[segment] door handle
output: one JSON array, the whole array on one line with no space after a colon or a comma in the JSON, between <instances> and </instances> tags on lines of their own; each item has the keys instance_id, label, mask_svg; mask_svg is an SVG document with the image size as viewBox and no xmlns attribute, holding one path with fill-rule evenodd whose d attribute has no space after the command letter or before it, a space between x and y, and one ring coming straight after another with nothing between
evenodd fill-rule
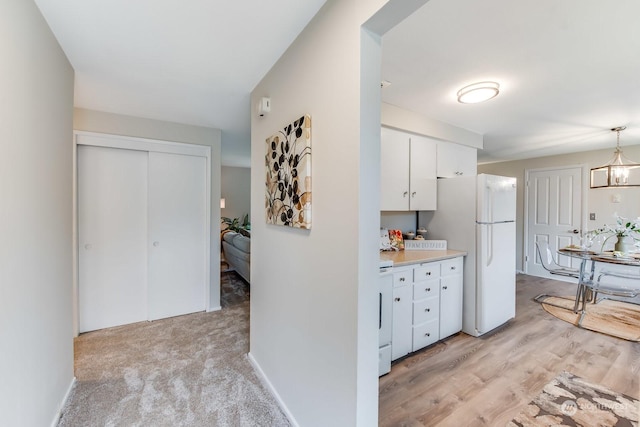
<instances>
[{"instance_id":1,"label":"door handle","mask_svg":"<svg viewBox=\"0 0 640 427\"><path fill-rule=\"evenodd\" d=\"M581 232L577 229L572 229L574 230L568 230L569 233L578 234Z\"/></svg>"}]
</instances>

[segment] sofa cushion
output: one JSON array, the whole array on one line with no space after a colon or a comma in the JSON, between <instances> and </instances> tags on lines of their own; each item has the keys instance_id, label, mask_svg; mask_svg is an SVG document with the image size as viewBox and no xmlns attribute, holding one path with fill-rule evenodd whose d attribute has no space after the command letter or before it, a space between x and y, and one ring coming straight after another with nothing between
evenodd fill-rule
<instances>
[{"instance_id":1,"label":"sofa cushion","mask_svg":"<svg viewBox=\"0 0 640 427\"><path fill-rule=\"evenodd\" d=\"M251 252L250 246L251 248L251 239L245 236L238 234L233 238L233 245L240 250L247 253Z\"/></svg>"},{"instance_id":2,"label":"sofa cushion","mask_svg":"<svg viewBox=\"0 0 640 427\"><path fill-rule=\"evenodd\" d=\"M226 231L223 236L223 240L231 244L232 243L234 238L239 235L238 233L231 231Z\"/></svg>"}]
</instances>

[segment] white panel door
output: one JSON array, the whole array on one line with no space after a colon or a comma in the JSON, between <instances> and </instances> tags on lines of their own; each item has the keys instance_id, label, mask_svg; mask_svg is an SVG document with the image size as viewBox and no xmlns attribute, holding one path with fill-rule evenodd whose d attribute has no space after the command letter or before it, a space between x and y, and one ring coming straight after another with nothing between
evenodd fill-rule
<instances>
[{"instance_id":1,"label":"white panel door","mask_svg":"<svg viewBox=\"0 0 640 427\"><path fill-rule=\"evenodd\" d=\"M572 266L572 258L557 255L557 249L571 244L579 244L581 225L582 184L582 173L581 168L568 168L564 169L534 171L530 171L527 185L528 195L527 205L528 215L527 227L526 272L532 275L558 278L558 276L551 276L542 266L536 250L536 241L548 241L554 256L561 265L578 268L577 259Z\"/></svg>"},{"instance_id":2,"label":"white panel door","mask_svg":"<svg viewBox=\"0 0 640 427\"><path fill-rule=\"evenodd\" d=\"M147 152L78 145L78 205L79 331L83 332L146 320L147 244Z\"/></svg>"},{"instance_id":3,"label":"white panel door","mask_svg":"<svg viewBox=\"0 0 640 427\"><path fill-rule=\"evenodd\" d=\"M410 155L409 146L409 135L401 132L385 128L381 129L381 183L380 210L385 211L400 211L409 209L409 159Z\"/></svg>"},{"instance_id":4,"label":"white panel door","mask_svg":"<svg viewBox=\"0 0 640 427\"><path fill-rule=\"evenodd\" d=\"M205 310L206 260L206 240L208 236L206 224L206 161L205 157L149 152L149 189L148 193L149 215L149 282L148 286L149 318L151 320Z\"/></svg>"}]
</instances>

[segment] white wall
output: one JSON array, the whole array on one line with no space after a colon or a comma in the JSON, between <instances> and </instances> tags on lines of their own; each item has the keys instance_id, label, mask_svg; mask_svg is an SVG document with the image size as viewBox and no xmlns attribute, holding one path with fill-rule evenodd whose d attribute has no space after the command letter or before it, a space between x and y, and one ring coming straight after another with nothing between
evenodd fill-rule
<instances>
[{"instance_id":1,"label":"white wall","mask_svg":"<svg viewBox=\"0 0 640 427\"><path fill-rule=\"evenodd\" d=\"M518 269L524 269L524 203L525 191L524 178L525 170L543 168L572 166L584 164L589 168L598 167L608 162L613 155L613 147L608 149L514 161L478 165L478 173L488 173L516 177L518 181L516 226L517 234L517 243L516 264ZM631 187L616 189L589 189L587 197L587 212L583 212L582 217L586 219L585 228L591 230L598 228L607 223L612 225L614 212L623 216L634 218L640 216L640 187ZM625 156L637 162L640 161L640 145L628 146L622 146ZM621 198L621 203L614 203L611 197L615 194L619 194ZM596 213L596 221L588 220L588 213ZM584 185L589 186L588 181Z\"/></svg>"},{"instance_id":2,"label":"white wall","mask_svg":"<svg viewBox=\"0 0 640 427\"><path fill-rule=\"evenodd\" d=\"M72 290L71 220L72 216L72 142L73 70L32 0L3 0L0 6L0 62L2 66L0 114L0 418L0 425L34 427L48 426L53 423L73 380Z\"/></svg>"},{"instance_id":3,"label":"white wall","mask_svg":"<svg viewBox=\"0 0 640 427\"><path fill-rule=\"evenodd\" d=\"M253 106L261 96L271 97L271 113L263 118L252 116L252 287L250 356L262 371L295 423L304 426L377 426L378 383L377 378L377 302L380 140L380 37L362 29L361 25L383 5L392 3L401 9L416 8L425 2L401 0L329 0L251 94ZM265 170L265 139L303 114L310 114L312 119L313 229L306 231L265 224L264 202ZM400 21L400 14L390 14Z\"/></svg>"},{"instance_id":4,"label":"white wall","mask_svg":"<svg viewBox=\"0 0 640 427\"><path fill-rule=\"evenodd\" d=\"M438 139L481 149L483 148L483 136L479 134L442 122L429 118L418 113L389 104L383 103L381 119L382 125L423 135Z\"/></svg>"},{"instance_id":5,"label":"white wall","mask_svg":"<svg viewBox=\"0 0 640 427\"><path fill-rule=\"evenodd\" d=\"M250 214L251 198L251 168L222 166L221 171L221 197L226 199L226 207L221 210L221 215L225 217L242 219L245 214Z\"/></svg>"},{"instance_id":6,"label":"white wall","mask_svg":"<svg viewBox=\"0 0 640 427\"><path fill-rule=\"evenodd\" d=\"M220 252L214 249L219 248L220 222L220 192L221 170L220 161L221 139L221 131L217 129L155 120L77 108L74 111L73 125L76 130L88 131L161 140L210 146L212 155L211 162L211 231L210 242L211 246L210 291L210 308L215 309L220 307Z\"/></svg>"}]
</instances>

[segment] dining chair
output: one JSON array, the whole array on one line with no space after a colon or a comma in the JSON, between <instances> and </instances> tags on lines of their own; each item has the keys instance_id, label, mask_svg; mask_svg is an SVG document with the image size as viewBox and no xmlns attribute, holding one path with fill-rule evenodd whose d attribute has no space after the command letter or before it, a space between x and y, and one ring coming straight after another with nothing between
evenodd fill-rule
<instances>
[{"instance_id":1,"label":"dining chair","mask_svg":"<svg viewBox=\"0 0 640 427\"><path fill-rule=\"evenodd\" d=\"M634 298L640 295L640 275L614 272L610 271L601 271L595 281L588 281L583 284L586 288L590 289L593 295L593 303L598 304L597 295L600 294L625 298ZM582 295L582 306L581 313L578 324L580 326L586 313L587 307L587 300L586 291ZM626 280L613 282L609 278L622 278Z\"/></svg>"},{"instance_id":2,"label":"dining chair","mask_svg":"<svg viewBox=\"0 0 640 427\"><path fill-rule=\"evenodd\" d=\"M559 265L555 260L552 252L547 241L537 241L536 244L537 251L543 268L551 274L575 278L579 278L579 270L574 268L566 267Z\"/></svg>"}]
</instances>

